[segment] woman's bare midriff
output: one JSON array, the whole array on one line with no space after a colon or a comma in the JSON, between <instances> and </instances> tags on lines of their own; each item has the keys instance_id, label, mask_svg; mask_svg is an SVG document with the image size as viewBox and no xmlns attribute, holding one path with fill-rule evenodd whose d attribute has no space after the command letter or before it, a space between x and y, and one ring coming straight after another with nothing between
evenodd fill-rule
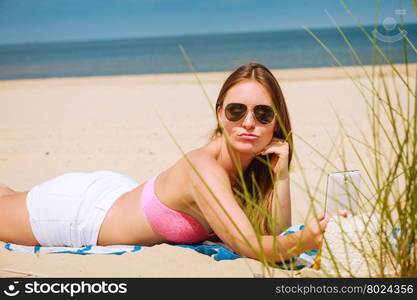
<instances>
[{"instance_id":1,"label":"woman's bare midriff","mask_svg":"<svg viewBox=\"0 0 417 300\"><path fill-rule=\"evenodd\" d=\"M135 245L152 245L168 241L152 229L145 215L142 207L141 198L145 182L131 191L126 193L117 199L106 215L104 220L101 226L97 242L98 245L124 244ZM202 215L194 201L184 193L184 187L187 183L187 164L184 158L175 164L174 166L158 175L155 182L154 187L155 194L162 203L172 209L186 213L197 219L207 232L211 232L210 226Z\"/></svg>"},{"instance_id":2,"label":"woman's bare midriff","mask_svg":"<svg viewBox=\"0 0 417 300\"><path fill-rule=\"evenodd\" d=\"M97 243L99 245L113 245L117 244L132 245L151 245L163 242L163 238L153 231L144 214L141 203L141 197L145 182L131 191L124 194L117 199L106 215L100 228Z\"/></svg>"},{"instance_id":3,"label":"woman's bare midriff","mask_svg":"<svg viewBox=\"0 0 417 300\"><path fill-rule=\"evenodd\" d=\"M0 231L0 240L16 244L37 246L39 244L32 231L29 214L26 203L28 192L12 192L11 194L0 197L0 203L3 209L0 213L0 218L2 219L2 223L7 225L3 226Z\"/></svg>"}]
</instances>

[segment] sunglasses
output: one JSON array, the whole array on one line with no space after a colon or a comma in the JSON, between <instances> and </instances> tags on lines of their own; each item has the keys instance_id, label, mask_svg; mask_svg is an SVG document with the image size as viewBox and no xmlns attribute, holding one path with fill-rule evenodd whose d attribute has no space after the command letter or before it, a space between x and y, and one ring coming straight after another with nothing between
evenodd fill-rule
<instances>
[{"instance_id":1,"label":"sunglasses","mask_svg":"<svg viewBox=\"0 0 417 300\"><path fill-rule=\"evenodd\" d=\"M228 120L234 122L241 120L247 114L248 108L245 104L239 103L229 103L225 108L225 115ZM274 110L271 106L265 105L256 105L253 109L254 117L262 124L268 124L272 122L275 116Z\"/></svg>"}]
</instances>

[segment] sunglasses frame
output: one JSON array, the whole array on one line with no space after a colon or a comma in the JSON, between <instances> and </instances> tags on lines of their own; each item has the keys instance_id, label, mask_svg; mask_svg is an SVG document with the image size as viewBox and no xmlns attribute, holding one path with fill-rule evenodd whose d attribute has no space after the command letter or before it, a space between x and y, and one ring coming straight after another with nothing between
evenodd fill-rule
<instances>
[{"instance_id":1,"label":"sunglasses frame","mask_svg":"<svg viewBox=\"0 0 417 300\"><path fill-rule=\"evenodd\" d=\"M226 105L224 109L225 111L225 115L228 120L232 122L237 122L244 118L247 115L248 111L250 111L254 116L257 121L262 124L265 125L272 123L276 115L274 110L273 107L268 105L262 104L255 105L252 110L249 110L248 107L246 104L234 102ZM260 107L265 107L271 110L273 114L273 116L270 121L266 122L265 122L261 119L259 119L256 110L259 110ZM245 109L244 113L237 119L233 118L229 108L232 105L239 105L244 107Z\"/></svg>"}]
</instances>

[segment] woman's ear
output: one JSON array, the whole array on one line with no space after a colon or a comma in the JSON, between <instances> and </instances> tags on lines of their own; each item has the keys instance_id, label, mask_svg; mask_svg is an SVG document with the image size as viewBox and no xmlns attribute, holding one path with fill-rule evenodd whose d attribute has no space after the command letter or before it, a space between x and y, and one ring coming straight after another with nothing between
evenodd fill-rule
<instances>
[{"instance_id":1,"label":"woman's ear","mask_svg":"<svg viewBox=\"0 0 417 300\"><path fill-rule=\"evenodd\" d=\"M217 119L220 120L221 118L220 119L221 112L221 108L222 107L218 106L216 111Z\"/></svg>"}]
</instances>

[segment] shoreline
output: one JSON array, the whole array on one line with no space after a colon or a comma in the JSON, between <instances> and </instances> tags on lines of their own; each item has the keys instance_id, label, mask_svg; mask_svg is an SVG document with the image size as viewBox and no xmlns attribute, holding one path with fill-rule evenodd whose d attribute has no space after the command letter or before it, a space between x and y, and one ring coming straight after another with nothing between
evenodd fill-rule
<instances>
[{"instance_id":1,"label":"shoreline","mask_svg":"<svg viewBox=\"0 0 417 300\"><path fill-rule=\"evenodd\" d=\"M347 66L332 66L312 68L270 69L279 81L319 80L323 79L348 79L348 74L355 78L359 78L366 77L365 71L371 75L373 69L386 75L392 74L392 69L390 65L386 64L382 65ZM194 73L189 72L185 73L168 73L112 75L88 76L58 77L36 78L0 79L0 86L15 83L29 84L37 82L55 81L59 82L79 80L86 81L104 81L107 79L117 79L122 80L135 79L147 84L158 83L162 83L167 80L170 82L179 82L184 83L197 82ZM211 82L220 80L233 71L217 71L215 72L196 72L197 76L204 82ZM400 74L406 74L406 64L393 64ZM417 63L409 63L408 68L410 69L409 74L411 77L415 77L416 72L411 70L417 69Z\"/></svg>"}]
</instances>

